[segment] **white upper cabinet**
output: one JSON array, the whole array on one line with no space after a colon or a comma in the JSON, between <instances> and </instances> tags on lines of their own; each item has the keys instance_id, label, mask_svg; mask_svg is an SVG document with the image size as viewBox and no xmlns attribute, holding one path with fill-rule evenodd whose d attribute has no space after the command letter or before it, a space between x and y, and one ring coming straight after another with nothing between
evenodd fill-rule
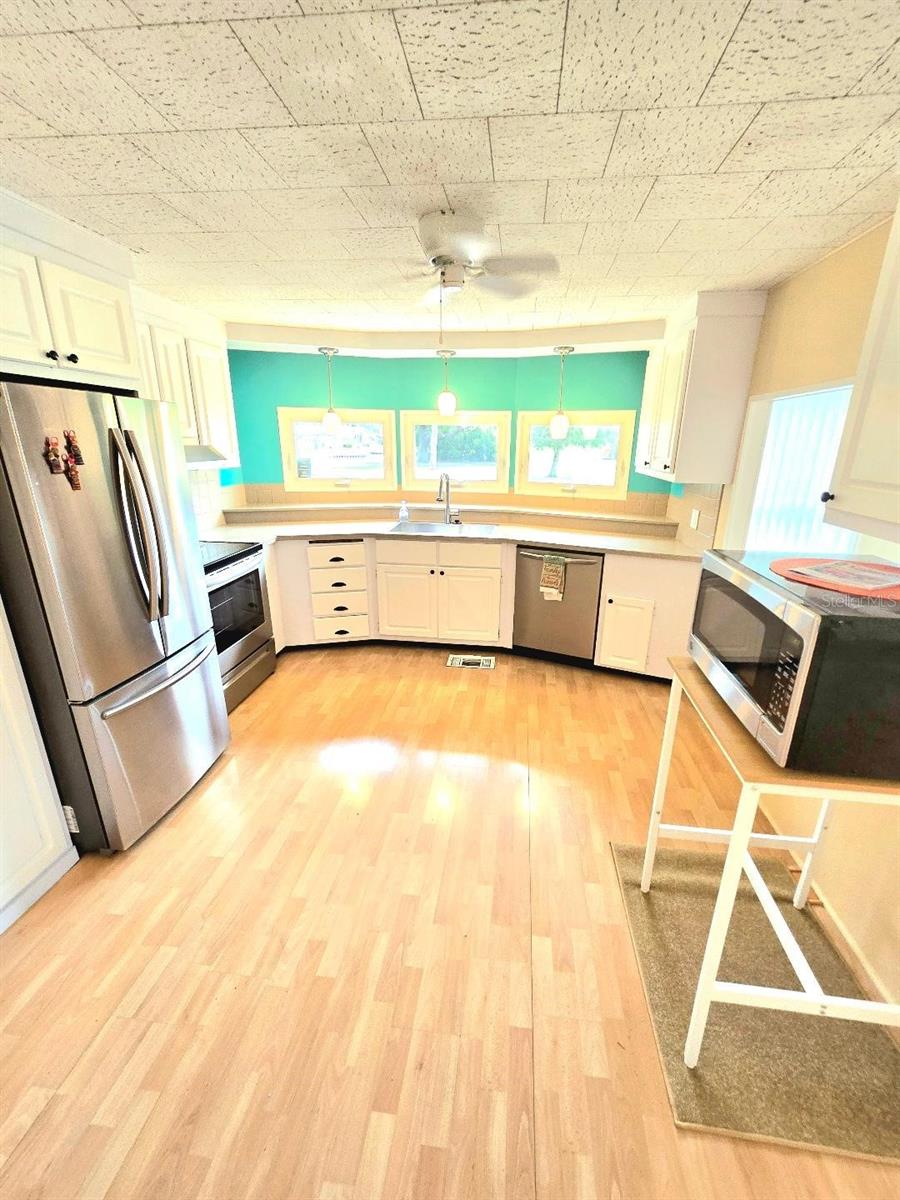
<instances>
[{"instance_id":1,"label":"white upper cabinet","mask_svg":"<svg viewBox=\"0 0 900 1200\"><path fill-rule=\"evenodd\" d=\"M186 442L199 443L199 429L192 390L185 338L179 331L160 326L152 326L151 339L154 352L160 399L174 404L178 415L182 438Z\"/></svg>"},{"instance_id":2,"label":"white upper cabinet","mask_svg":"<svg viewBox=\"0 0 900 1200\"><path fill-rule=\"evenodd\" d=\"M50 356L54 351L36 258L7 246L1 246L0 255L0 357L45 364L54 361Z\"/></svg>"},{"instance_id":3,"label":"white upper cabinet","mask_svg":"<svg viewBox=\"0 0 900 1200\"><path fill-rule=\"evenodd\" d=\"M638 472L674 482L719 484L731 481L748 399L753 361L766 297L760 292L700 293L690 307L668 324L664 344L649 356L638 431L635 467Z\"/></svg>"},{"instance_id":4,"label":"white upper cabinet","mask_svg":"<svg viewBox=\"0 0 900 1200\"><path fill-rule=\"evenodd\" d=\"M54 348L59 352L61 365L67 363L87 371L138 377L139 367L136 336L128 288L85 275L54 263L40 261L39 267L48 316L54 339Z\"/></svg>"},{"instance_id":5,"label":"white upper cabinet","mask_svg":"<svg viewBox=\"0 0 900 1200\"><path fill-rule=\"evenodd\" d=\"M152 328L145 322L136 320L136 329L141 385L140 390L143 397L156 401L160 400L159 384L152 339Z\"/></svg>"},{"instance_id":6,"label":"white upper cabinet","mask_svg":"<svg viewBox=\"0 0 900 1200\"><path fill-rule=\"evenodd\" d=\"M187 343L189 370L199 433L199 443L204 449L204 461L208 461L216 453L225 461L237 461L237 441L234 418L234 411L226 349L223 345L189 339ZM190 459L190 450L186 449Z\"/></svg>"},{"instance_id":7,"label":"white upper cabinet","mask_svg":"<svg viewBox=\"0 0 900 1200\"><path fill-rule=\"evenodd\" d=\"M825 507L825 522L894 541L900 540L900 209L892 227L862 349L860 361L829 493L834 496Z\"/></svg>"}]
</instances>

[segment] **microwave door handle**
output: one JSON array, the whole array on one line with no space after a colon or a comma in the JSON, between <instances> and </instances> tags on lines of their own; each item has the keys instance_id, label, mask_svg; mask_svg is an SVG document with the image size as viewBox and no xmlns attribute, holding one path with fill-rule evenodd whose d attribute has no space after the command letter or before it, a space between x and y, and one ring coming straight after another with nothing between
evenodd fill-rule
<instances>
[{"instance_id":1,"label":"microwave door handle","mask_svg":"<svg viewBox=\"0 0 900 1200\"><path fill-rule=\"evenodd\" d=\"M120 468L120 479L124 486L117 489L121 515L126 532L126 540L133 565L146 593L148 620L152 622L159 619L159 582L156 559L151 552L149 518L141 497L135 472L135 467L120 429L112 428L110 433ZM138 536L142 547L147 567L146 576L137 549ZM133 512L138 524L137 538L131 516ZM131 504L123 493L126 487Z\"/></svg>"},{"instance_id":2,"label":"microwave door handle","mask_svg":"<svg viewBox=\"0 0 900 1200\"><path fill-rule=\"evenodd\" d=\"M159 616L168 616L170 607L170 581L168 557L164 538L162 534L162 520L150 480L144 456L134 431L126 429L124 435L126 443L136 463L149 510L152 523L160 570L160 591Z\"/></svg>"}]
</instances>

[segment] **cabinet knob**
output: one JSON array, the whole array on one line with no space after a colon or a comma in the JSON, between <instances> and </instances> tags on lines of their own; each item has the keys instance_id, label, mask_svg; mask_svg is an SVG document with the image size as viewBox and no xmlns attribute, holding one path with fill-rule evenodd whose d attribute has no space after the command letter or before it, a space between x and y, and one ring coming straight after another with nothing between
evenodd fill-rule
<instances>
[{"instance_id":1,"label":"cabinet knob","mask_svg":"<svg viewBox=\"0 0 900 1200\"><path fill-rule=\"evenodd\" d=\"M439 574L442 576L446 575L444 570L440 570Z\"/></svg>"},{"instance_id":2,"label":"cabinet knob","mask_svg":"<svg viewBox=\"0 0 900 1200\"><path fill-rule=\"evenodd\" d=\"M433 569L430 570L430 575L435 575L435 570Z\"/></svg>"},{"instance_id":3,"label":"cabinet knob","mask_svg":"<svg viewBox=\"0 0 900 1200\"><path fill-rule=\"evenodd\" d=\"M66 357L69 362L76 364L79 360L79 356L74 353L69 353Z\"/></svg>"},{"instance_id":4,"label":"cabinet knob","mask_svg":"<svg viewBox=\"0 0 900 1200\"><path fill-rule=\"evenodd\" d=\"M823 491L820 497L821 502L826 503L834 499L835 495L833 492Z\"/></svg>"},{"instance_id":5,"label":"cabinet knob","mask_svg":"<svg viewBox=\"0 0 900 1200\"><path fill-rule=\"evenodd\" d=\"M671 470L671 465L669 464L664 464L663 467L663 471L667 471Z\"/></svg>"},{"instance_id":6,"label":"cabinet knob","mask_svg":"<svg viewBox=\"0 0 900 1200\"><path fill-rule=\"evenodd\" d=\"M52 350L47 351L45 356L49 359L53 361L57 361L60 357L59 353L54 349L50 349Z\"/></svg>"},{"instance_id":7,"label":"cabinet knob","mask_svg":"<svg viewBox=\"0 0 900 1200\"><path fill-rule=\"evenodd\" d=\"M644 466L648 466L650 465L650 461L648 460L644 460L643 463Z\"/></svg>"},{"instance_id":8,"label":"cabinet knob","mask_svg":"<svg viewBox=\"0 0 900 1200\"><path fill-rule=\"evenodd\" d=\"M613 598L608 598L608 604L613 604Z\"/></svg>"}]
</instances>

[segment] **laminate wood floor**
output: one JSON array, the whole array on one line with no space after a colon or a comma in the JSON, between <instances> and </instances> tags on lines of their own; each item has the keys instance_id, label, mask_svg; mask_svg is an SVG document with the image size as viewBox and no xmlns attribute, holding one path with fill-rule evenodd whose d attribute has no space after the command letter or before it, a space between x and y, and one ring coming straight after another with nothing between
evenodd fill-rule
<instances>
[{"instance_id":1,"label":"laminate wood floor","mask_svg":"<svg viewBox=\"0 0 900 1200\"><path fill-rule=\"evenodd\" d=\"M231 749L192 795L130 852L110 858L88 856L2 938L0 1194L5 1200L475 1200L744 1200L883 1200L898 1194L898 1175L878 1164L679 1130L673 1125L614 873L609 842L643 840L667 695L664 684L500 655L495 672L446 669L446 651L374 645L285 654L275 676L234 713ZM673 766L667 819L719 825L729 819L735 783L688 712Z\"/></svg>"}]
</instances>

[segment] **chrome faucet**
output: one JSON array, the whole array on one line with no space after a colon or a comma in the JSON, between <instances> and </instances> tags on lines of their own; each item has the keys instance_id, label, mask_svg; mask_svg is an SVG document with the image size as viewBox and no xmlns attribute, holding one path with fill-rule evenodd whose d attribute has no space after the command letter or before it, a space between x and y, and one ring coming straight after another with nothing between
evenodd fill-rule
<instances>
[{"instance_id":1,"label":"chrome faucet","mask_svg":"<svg viewBox=\"0 0 900 1200\"><path fill-rule=\"evenodd\" d=\"M459 516L460 510L457 508L451 508L451 485L449 473L444 473L440 474L438 492L436 498L437 503L444 502L444 524L459 523Z\"/></svg>"}]
</instances>

